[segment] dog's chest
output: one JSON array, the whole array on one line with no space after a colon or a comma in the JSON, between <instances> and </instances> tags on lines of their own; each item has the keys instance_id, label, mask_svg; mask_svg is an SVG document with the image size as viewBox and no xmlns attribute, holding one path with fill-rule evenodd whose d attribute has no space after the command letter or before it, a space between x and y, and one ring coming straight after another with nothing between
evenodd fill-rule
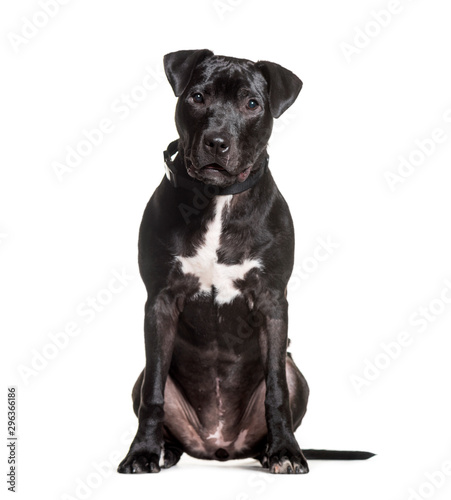
<instances>
[{"instance_id":1,"label":"dog's chest","mask_svg":"<svg viewBox=\"0 0 451 500\"><path fill-rule=\"evenodd\" d=\"M199 282L199 289L197 294L214 295L215 302L218 304L226 304L231 302L242 293L236 286L236 280L242 280L249 271L254 268L261 268L261 262L257 259L243 259L237 264L230 265L218 262L218 252L221 247L221 238L223 226L223 214L228 210L232 195L227 196L217 196L215 200L215 214L213 219L209 223L202 242L194 255L189 257L177 256L177 259L180 263L183 274L191 274L198 278Z\"/></svg>"}]
</instances>

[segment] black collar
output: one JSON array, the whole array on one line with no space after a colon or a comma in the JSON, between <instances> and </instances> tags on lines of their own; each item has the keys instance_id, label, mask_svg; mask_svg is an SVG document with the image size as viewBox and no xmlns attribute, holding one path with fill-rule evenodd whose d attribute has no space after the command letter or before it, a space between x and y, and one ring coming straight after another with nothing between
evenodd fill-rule
<instances>
[{"instance_id":1,"label":"black collar","mask_svg":"<svg viewBox=\"0 0 451 500\"><path fill-rule=\"evenodd\" d=\"M231 195L243 192L251 188L257 184L267 170L269 157L267 155L264 165L254 173L251 173L245 181L241 183L237 183L223 188L216 186L206 184L189 176L185 168L181 168L176 165L172 158L178 151L179 140L177 139L169 144L166 151L163 152L164 156L166 175L173 186L177 188L182 188L190 190L199 189L206 191L215 195Z\"/></svg>"}]
</instances>

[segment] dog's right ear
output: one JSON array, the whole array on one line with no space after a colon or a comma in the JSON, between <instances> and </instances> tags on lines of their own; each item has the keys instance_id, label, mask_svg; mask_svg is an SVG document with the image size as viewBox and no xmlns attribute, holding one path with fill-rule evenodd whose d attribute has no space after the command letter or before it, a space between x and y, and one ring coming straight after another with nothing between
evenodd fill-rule
<instances>
[{"instance_id":1,"label":"dog's right ear","mask_svg":"<svg viewBox=\"0 0 451 500\"><path fill-rule=\"evenodd\" d=\"M201 50L183 50L170 53L164 56L164 69L169 82L173 89L175 96L179 97L183 92L187 86L191 78L193 71L197 64L198 64L207 57L212 56L213 52L207 49Z\"/></svg>"}]
</instances>

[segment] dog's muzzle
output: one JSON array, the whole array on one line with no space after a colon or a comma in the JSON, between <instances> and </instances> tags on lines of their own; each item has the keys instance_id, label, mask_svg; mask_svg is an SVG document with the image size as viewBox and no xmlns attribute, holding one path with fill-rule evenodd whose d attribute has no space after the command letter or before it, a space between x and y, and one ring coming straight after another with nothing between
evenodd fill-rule
<instances>
[{"instance_id":1,"label":"dog's muzzle","mask_svg":"<svg viewBox=\"0 0 451 500\"><path fill-rule=\"evenodd\" d=\"M163 152L165 164L166 176L174 187L191 190L200 189L201 191L206 189L210 192L220 195L238 194L247 190L255 186L261 179L268 169L269 156L265 157L264 164L253 173L250 166L245 170L237 175L238 182L222 188L196 179L189 175L187 169L195 167L189 159L182 159L181 155L177 154L179 150L179 140L177 139L169 144L167 150ZM223 174L232 175L227 172L226 168L217 163L208 163L199 168L216 170L223 169ZM243 180L240 182L240 174Z\"/></svg>"}]
</instances>

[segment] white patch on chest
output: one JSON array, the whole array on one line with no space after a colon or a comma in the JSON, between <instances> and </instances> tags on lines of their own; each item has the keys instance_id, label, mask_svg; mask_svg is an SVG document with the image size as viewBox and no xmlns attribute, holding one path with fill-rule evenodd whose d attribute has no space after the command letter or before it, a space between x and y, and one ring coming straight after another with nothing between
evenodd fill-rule
<instances>
[{"instance_id":1,"label":"white patch on chest","mask_svg":"<svg viewBox=\"0 0 451 500\"><path fill-rule=\"evenodd\" d=\"M183 274L189 273L194 275L199 279L200 287L199 293L211 294L214 286L216 293L215 301L219 304L224 304L229 303L240 294L234 283L236 280L243 279L246 273L253 268L261 268L261 262L257 259L245 259L242 263L234 265L229 265L218 262L217 252L220 247L220 243L222 228L222 219L223 211L228 209L232 195L226 196L216 196L215 214L213 219L208 225L202 245L198 248L196 254L191 257L182 257L178 256L177 260L181 263Z\"/></svg>"}]
</instances>

